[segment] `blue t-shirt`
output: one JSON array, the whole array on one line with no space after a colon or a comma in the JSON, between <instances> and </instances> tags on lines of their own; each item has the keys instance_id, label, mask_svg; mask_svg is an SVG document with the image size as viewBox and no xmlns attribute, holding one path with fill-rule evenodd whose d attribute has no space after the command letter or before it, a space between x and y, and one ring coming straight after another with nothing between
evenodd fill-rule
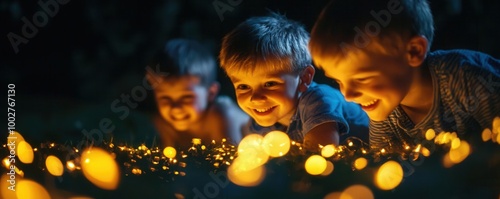
<instances>
[{"instance_id":1,"label":"blue t-shirt","mask_svg":"<svg viewBox=\"0 0 500 199\"><path fill-rule=\"evenodd\" d=\"M371 147L377 149L386 148L386 150L400 150L401 145L413 146L423 141L425 133L428 129L434 129L436 133L443 132L456 132L460 138L466 133L480 134L486 128L492 128L492 122L495 116L500 116L500 60L491 57L483 53L465 50L451 50L449 51L437 51L429 54L424 67L428 67L432 77L434 93L434 102L428 115L419 123L415 125L401 107L399 106L393 111L385 121L376 122L371 120L370 125L370 134L369 138Z\"/></svg>"},{"instance_id":2,"label":"blue t-shirt","mask_svg":"<svg viewBox=\"0 0 500 199\"><path fill-rule=\"evenodd\" d=\"M353 131L360 135L368 135L368 126L369 120L365 112L357 104L345 101L343 95L337 90L327 85L313 83L310 86L307 91L303 93L299 99L298 106L293 117L292 117L288 128L280 123L277 123L269 127L265 127L259 126L252 118L243 131L245 134L252 133L264 134L270 131L279 130L287 133L292 140L302 142L305 134L318 125L329 122L336 122L338 125L339 134L342 135Z\"/></svg>"}]
</instances>

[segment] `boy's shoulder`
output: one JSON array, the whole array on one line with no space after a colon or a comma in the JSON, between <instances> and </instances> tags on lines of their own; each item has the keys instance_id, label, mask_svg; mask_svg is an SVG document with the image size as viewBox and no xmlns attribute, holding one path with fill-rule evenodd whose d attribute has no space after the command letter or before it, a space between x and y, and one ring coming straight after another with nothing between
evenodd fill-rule
<instances>
[{"instance_id":1,"label":"boy's shoulder","mask_svg":"<svg viewBox=\"0 0 500 199\"><path fill-rule=\"evenodd\" d=\"M496 59L489 55L478 51L467 50L461 49L455 49L453 50L440 50L434 51L428 54L427 61L430 68L434 70L438 74L450 74L469 71L475 73L485 72L489 72L499 74L500 72L500 60Z\"/></svg>"},{"instance_id":2,"label":"boy's shoulder","mask_svg":"<svg viewBox=\"0 0 500 199\"><path fill-rule=\"evenodd\" d=\"M312 82L310 86L307 90L307 91L302 94L299 99L299 109L301 105L302 106L307 106L311 105L311 103L319 102L326 103L332 102L337 103L338 101L342 101L344 100L343 96L339 90L332 87L328 85L323 84L319 84L315 82Z\"/></svg>"}]
</instances>

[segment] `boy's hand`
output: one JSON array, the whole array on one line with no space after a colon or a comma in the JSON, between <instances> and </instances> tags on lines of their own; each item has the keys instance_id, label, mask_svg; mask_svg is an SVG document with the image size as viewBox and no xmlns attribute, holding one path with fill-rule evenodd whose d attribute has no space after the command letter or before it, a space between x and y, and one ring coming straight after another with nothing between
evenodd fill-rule
<instances>
[{"instance_id":1,"label":"boy's hand","mask_svg":"<svg viewBox=\"0 0 500 199\"><path fill-rule=\"evenodd\" d=\"M338 126L336 122L327 122L329 123L324 123L315 127L312 129L307 133L306 134L304 138L304 147L306 150L313 151L318 151L319 149L319 145L323 145L324 146L330 144L338 145L339 141Z\"/></svg>"}]
</instances>

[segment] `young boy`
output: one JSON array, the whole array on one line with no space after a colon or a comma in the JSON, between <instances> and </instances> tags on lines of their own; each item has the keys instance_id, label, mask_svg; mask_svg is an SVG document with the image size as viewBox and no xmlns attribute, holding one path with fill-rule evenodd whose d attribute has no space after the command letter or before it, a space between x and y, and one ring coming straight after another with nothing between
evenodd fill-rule
<instances>
[{"instance_id":1,"label":"young boy","mask_svg":"<svg viewBox=\"0 0 500 199\"><path fill-rule=\"evenodd\" d=\"M157 128L161 142L164 146L185 147L192 146L192 138L200 138L203 143L209 143L213 140L220 142L223 137L236 144L241 140L241 128L250 118L238 108L233 101L227 96L217 96L219 89L219 84L216 80L217 68L215 59L210 53L197 42L183 39L175 39L168 42L164 50L159 57L159 71L168 75L163 77L149 70L146 75L149 82L153 87L157 106L160 117L157 117L154 122Z\"/></svg>"},{"instance_id":2,"label":"young boy","mask_svg":"<svg viewBox=\"0 0 500 199\"><path fill-rule=\"evenodd\" d=\"M424 0L399 1L395 0L351 0L347 1L332 1L323 11L316 22L312 31L309 47L315 63L324 69L326 75L338 82L345 99L359 104L370 118L370 144L374 149L401 150L408 147L413 147L423 141L425 132L429 129L433 129L437 132L456 132L461 135L467 132L479 134L486 128L491 128L494 117L500 115L500 61L482 53L464 50L454 50L429 52L433 37L433 20L428 3Z\"/></svg>"},{"instance_id":3,"label":"young boy","mask_svg":"<svg viewBox=\"0 0 500 199\"><path fill-rule=\"evenodd\" d=\"M301 25L277 14L267 17L254 17L243 22L223 38L220 56L221 65L233 83L238 104L252 119L243 132L263 134L273 130L280 130L286 132L292 140L303 142L308 149L317 151L319 145L339 144L339 135L349 132L350 123L352 129L363 130L367 132L368 118L364 112L354 103L347 103L342 97L340 92L328 86L314 83L313 78L315 71L311 64L311 59L307 46L309 35Z\"/></svg>"}]
</instances>

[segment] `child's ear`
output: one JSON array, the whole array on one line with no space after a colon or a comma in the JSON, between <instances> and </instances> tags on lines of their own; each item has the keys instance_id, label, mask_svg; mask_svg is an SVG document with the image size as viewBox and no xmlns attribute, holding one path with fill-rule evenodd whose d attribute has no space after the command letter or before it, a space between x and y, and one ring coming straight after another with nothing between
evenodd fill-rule
<instances>
[{"instance_id":1,"label":"child's ear","mask_svg":"<svg viewBox=\"0 0 500 199\"><path fill-rule=\"evenodd\" d=\"M407 57L409 65L413 67L419 67L424 61L427 54L428 48L428 41L426 37L425 39L425 36L418 35L413 37L412 37L407 44Z\"/></svg>"},{"instance_id":2,"label":"child's ear","mask_svg":"<svg viewBox=\"0 0 500 199\"><path fill-rule=\"evenodd\" d=\"M304 92L307 90L311 83L312 83L315 72L315 70L313 66L309 65L301 72L299 79L299 83L298 87L300 92Z\"/></svg>"},{"instance_id":3,"label":"child's ear","mask_svg":"<svg viewBox=\"0 0 500 199\"><path fill-rule=\"evenodd\" d=\"M215 83L212 83L208 89L209 94L208 96L209 102L212 102L217 96L220 89L220 84L217 82L213 82Z\"/></svg>"}]
</instances>

